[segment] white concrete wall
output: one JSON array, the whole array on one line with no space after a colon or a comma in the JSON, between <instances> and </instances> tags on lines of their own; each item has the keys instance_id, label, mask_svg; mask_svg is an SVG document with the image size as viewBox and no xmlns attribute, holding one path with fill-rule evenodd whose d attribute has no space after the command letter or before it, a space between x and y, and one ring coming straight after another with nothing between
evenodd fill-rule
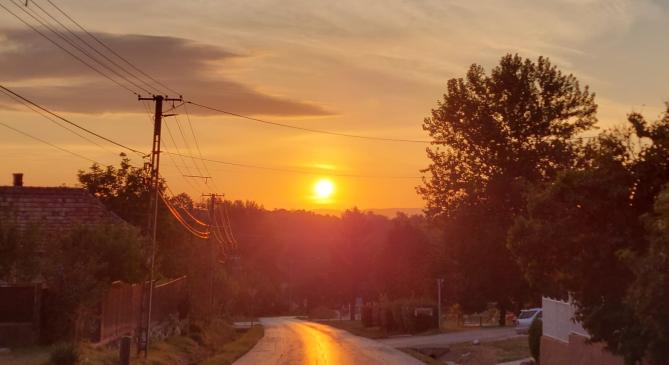
<instances>
[{"instance_id":1,"label":"white concrete wall","mask_svg":"<svg viewBox=\"0 0 669 365\"><path fill-rule=\"evenodd\" d=\"M574 333L589 338L590 336L586 330L582 327L580 323L574 321L575 308L571 303L544 297L542 299L542 306L543 312L542 316L543 324L543 335L567 343L569 342L569 334Z\"/></svg>"}]
</instances>

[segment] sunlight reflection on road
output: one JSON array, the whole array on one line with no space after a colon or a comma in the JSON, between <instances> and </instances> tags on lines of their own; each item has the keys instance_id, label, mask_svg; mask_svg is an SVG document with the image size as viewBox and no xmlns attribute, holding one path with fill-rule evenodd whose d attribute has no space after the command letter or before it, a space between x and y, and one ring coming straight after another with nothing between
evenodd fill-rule
<instances>
[{"instance_id":1,"label":"sunlight reflection on road","mask_svg":"<svg viewBox=\"0 0 669 365\"><path fill-rule=\"evenodd\" d=\"M329 326L288 317L264 318L260 320L265 327L265 337L248 353L237 361L235 365L265 364L270 365L298 364L319 365L382 365L421 365L421 362L391 347L369 339L354 336L347 332L339 330Z\"/></svg>"}]
</instances>

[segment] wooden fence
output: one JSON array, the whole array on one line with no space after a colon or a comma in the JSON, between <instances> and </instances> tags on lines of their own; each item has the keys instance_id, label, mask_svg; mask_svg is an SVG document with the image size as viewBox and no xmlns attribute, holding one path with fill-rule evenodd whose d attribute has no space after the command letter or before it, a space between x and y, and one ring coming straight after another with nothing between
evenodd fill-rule
<instances>
[{"instance_id":1,"label":"wooden fence","mask_svg":"<svg viewBox=\"0 0 669 365\"><path fill-rule=\"evenodd\" d=\"M142 296L142 285L118 282L114 282L102 300L100 317L99 336L96 340L100 342L107 342L125 335L133 335L138 326ZM181 308L186 300L186 277L182 277L154 287L151 315L152 324L159 324L168 320L171 315L178 315Z\"/></svg>"}]
</instances>

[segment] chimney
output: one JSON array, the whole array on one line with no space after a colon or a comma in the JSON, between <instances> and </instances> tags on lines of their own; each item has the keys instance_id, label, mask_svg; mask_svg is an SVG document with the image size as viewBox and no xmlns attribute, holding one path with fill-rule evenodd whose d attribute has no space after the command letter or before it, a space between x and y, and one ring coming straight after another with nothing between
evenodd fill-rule
<instances>
[{"instance_id":1,"label":"chimney","mask_svg":"<svg viewBox=\"0 0 669 365\"><path fill-rule=\"evenodd\" d=\"M23 173L13 173L13 186L16 187L22 187L23 185Z\"/></svg>"}]
</instances>

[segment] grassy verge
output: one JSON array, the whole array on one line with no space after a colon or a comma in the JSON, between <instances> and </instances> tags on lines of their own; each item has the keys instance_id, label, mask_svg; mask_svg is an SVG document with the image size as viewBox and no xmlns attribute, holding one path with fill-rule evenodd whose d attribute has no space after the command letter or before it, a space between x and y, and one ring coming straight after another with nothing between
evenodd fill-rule
<instances>
[{"instance_id":1,"label":"grassy verge","mask_svg":"<svg viewBox=\"0 0 669 365\"><path fill-rule=\"evenodd\" d=\"M234 341L226 344L218 354L202 362L202 365L229 365L252 349L255 345L264 335L264 330L262 326L254 326L243 334L243 335Z\"/></svg>"},{"instance_id":2,"label":"grassy verge","mask_svg":"<svg viewBox=\"0 0 669 365\"><path fill-rule=\"evenodd\" d=\"M233 329L230 324L222 320L213 320L206 322L196 322L191 325L187 335L170 337L162 341L155 341L151 343L148 358L137 357L133 351L131 355L131 364L136 365L164 365L201 363L205 359L221 357L219 362L206 362L210 365L229 364L252 348L258 340L262 337L264 332L262 326L256 326L246 332L238 332ZM7 365L48 365L52 347L35 347L15 350L8 354L0 354L0 364ZM89 344L81 344L80 349L80 365L117 365L119 361L118 349L102 347L95 347Z\"/></svg>"},{"instance_id":3,"label":"grassy verge","mask_svg":"<svg viewBox=\"0 0 669 365\"><path fill-rule=\"evenodd\" d=\"M23 348L15 350L7 354L0 354L0 364L7 365L44 365L49 359L51 348L49 347L30 347L28 348Z\"/></svg>"},{"instance_id":4,"label":"grassy verge","mask_svg":"<svg viewBox=\"0 0 669 365\"><path fill-rule=\"evenodd\" d=\"M426 364L434 365L441 364L445 361L451 361L459 364L476 365L486 365L517 360L530 357L529 347L527 337L522 336L505 340L490 342L483 342L479 345L474 345L469 342L451 345L449 346L450 351L441 357L438 361L430 357L425 355L414 349L401 349L405 352L422 361Z\"/></svg>"},{"instance_id":5,"label":"grassy verge","mask_svg":"<svg viewBox=\"0 0 669 365\"><path fill-rule=\"evenodd\" d=\"M433 358L413 349L399 349L402 351L417 359L426 364L431 365L444 365L444 362L434 359Z\"/></svg>"}]
</instances>

